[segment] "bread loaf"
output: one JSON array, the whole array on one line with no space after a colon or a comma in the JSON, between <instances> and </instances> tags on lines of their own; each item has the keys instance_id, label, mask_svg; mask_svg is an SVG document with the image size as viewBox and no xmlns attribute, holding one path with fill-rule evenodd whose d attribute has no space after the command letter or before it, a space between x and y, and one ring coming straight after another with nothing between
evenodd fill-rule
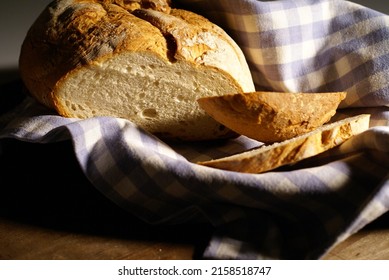
<instances>
[{"instance_id":1,"label":"bread loaf","mask_svg":"<svg viewBox=\"0 0 389 280\"><path fill-rule=\"evenodd\" d=\"M270 143L283 141L311 131L329 121L331 117L335 114L340 103L346 96L346 92L309 93L267 92L252 92L248 93L199 98L198 100L200 107L216 120L237 133L265 143Z\"/></svg>"},{"instance_id":2,"label":"bread loaf","mask_svg":"<svg viewBox=\"0 0 389 280\"><path fill-rule=\"evenodd\" d=\"M229 136L231 132L200 109L196 101L200 97L221 95L226 93L249 92L255 90L248 66L241 50L233 40L220 28L201 16L185 10L175 9L169 6L169 1L157 0L130 1L108 0L58 0L52 2L41 14L30 28L22 45L19 60L19 68L22 80L33 97L43 104L55 110L64 117L86 118L97 116L113 116L130 120L146 130L164 139L205 140Z\"/></svg>"},{"instance_id":3,"label":"bread loaf","mask_svg":"<svg viewBox=\"0 0 389 280\"><path fill-rule=\"evenodd\" d=\"M368 129L369 127L370 114L363 114L337 121L320 127L315 130L297 137L281 142L266 146L262 146L252 150L227 157L208 161L198 162L202 165L220 169L248 173L259 173L271 170L284 165L295 163L299 161L316 155L341 144L348 139Z\"/></svg>"}]
</instances>

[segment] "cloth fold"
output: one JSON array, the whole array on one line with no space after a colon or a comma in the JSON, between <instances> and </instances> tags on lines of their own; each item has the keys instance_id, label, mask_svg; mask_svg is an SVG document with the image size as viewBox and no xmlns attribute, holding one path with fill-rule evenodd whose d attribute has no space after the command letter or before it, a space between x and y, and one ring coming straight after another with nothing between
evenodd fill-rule
<instances>
[{"instance_id":1,"label":"cloth fold","mask_svg":"<svg viewBox=\"0 0 389 280\"><path fill-rule=\"evenodd\" d=\"M388 42L389 38L388 16L347 1L273 1L269 2L244 0L194 1L180 0L181 4L206 16L226 29L243 49L250 65L257 88L278 91L345 91L349 93L337 117L371 112L372 118L369 130L354 137L342 145L318 156L299 163L261 174L246 174L209 168L194 163L199 160L223 156L255 147L261 144L242 136L235 139L201 143L166 143L142 130L128 120L110 117L97 117L83 120L64 118L45 108L29 97L25 97L20 105L0 117L0 138L12 138L30 142L45 143L66 140L72 141L75 154L86 177L110 200L151 224L205 222L214 225L215 233L204 253L204 259L318 259L330 248L389 210L389 93L387 69L389 62Z\"/></svg>"},{"instance_id":2,"label":"cloth fold","mask_svg":"<svg viewBox=\"0 0 389 280\"><path fill-rule=\"evenodd\" d=\"M257 89L271 90L275 91L306 92L347 91L349 95L340 107L365 107L385 105L389 104L388 87L388 75L389 43L388 16L384 14L349 1L337 0L260 1L254 0L217 0L213 1L199 0L178 0L184 7L202 14L223 28L238 44L242 49L249 64Z\"/></svg>"}]
</instances>

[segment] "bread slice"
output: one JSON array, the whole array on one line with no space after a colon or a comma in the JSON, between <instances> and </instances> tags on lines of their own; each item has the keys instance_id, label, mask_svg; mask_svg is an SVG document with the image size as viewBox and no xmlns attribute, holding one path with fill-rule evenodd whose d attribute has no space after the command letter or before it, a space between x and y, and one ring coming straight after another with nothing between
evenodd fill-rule
<instances>
[{"instance_id":1,"label":"bread slice","mask_svg":"<svg viewBox=\"0 0 389 280\"><path fill-rule=\"evenodd\" d=\"M343 143L348 139L368 129L369 127L370 114L363 114L337 121L333 123L325 125L310 132L292 139L266 146L262 146L252 150L227 157L208 161L198 162L198 164L215 168L246 173L259 173L271 170L284 165L295 163L299 161L316 155Z\"/></svg>"},{"instance_id":2,"label":"bread slice","mask_svg":"<svg viewBox=\"0 0 389 280\"><path fill-rule=\"evenodd\" d=\"M169 0L116 1L82 0L61 0L52 2L35 21L26 36L21 49L19 61L19 68L23 81L30 92L37 100L66 117L87 118L97 116L113 116L130 120L146 130L164 139L205 140L225 137L232 132L200 109L196 101L199 97L223 95L227 92L242 92L254 90L254 84L246 61L240 48L223 30L203 17L192 12L168 7Z\"/></svg>"},{"instance_id":3,"label":"bread slice","mask_svg":"<svg viewBox=\"0 0 389 280\"><path fill-rule=\"evenodd\" d=\"M199 98L198 101L200 107L216 120L237 133L265 143L270 143L283 141L311 131L329 121L336 111L341 101L346 98L346 92L309 93L267 92L249 92L251 93L231 94L219 96Z\"/></svg>"}]
</instances>

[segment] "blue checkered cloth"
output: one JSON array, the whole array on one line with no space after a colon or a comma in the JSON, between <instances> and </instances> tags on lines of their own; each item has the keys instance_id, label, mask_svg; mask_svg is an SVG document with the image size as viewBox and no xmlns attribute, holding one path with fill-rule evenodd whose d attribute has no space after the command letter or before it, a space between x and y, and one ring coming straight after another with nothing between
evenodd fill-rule
<instances>
[{"instance_id":1,"label":"blue checkered cloth","mask_svg":"<svg viewBox=\"0 0 389 280\"><path fill-rule=\"evenodd\" d=\"M72 140L75 154L85 175L106 197L150 224L177 224L205 222L214 226L214 233L203 253L204 258L217 259L319 259L332 247L385 213L389 208L389 16L348 1L309 1L305 0L287 1L222 0L216 1L194 0L180 0L184 7L202 14L222 27L235 39L245 54L258 90L318 92L323 91L348 91L347 99L341 104L338 117L366 113L371 113L370 129L338 147L301 163L260 174L248 174L219 170L195 164L196 161L220 157L255 147L258 143L243 136L227 141L207 143L166 143L142 130L128 120L109 117L99 117L82 120L60 117L28 97L15 109L0 118L0 138L11 138L32 142L46 143L67 140Z\"/></svg>"}]
</instances>

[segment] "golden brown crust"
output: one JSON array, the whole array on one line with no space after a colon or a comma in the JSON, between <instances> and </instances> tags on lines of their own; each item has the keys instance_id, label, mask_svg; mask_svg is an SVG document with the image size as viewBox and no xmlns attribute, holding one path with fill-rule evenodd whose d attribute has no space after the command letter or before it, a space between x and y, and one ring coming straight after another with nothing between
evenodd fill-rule
<instances>
[{"instance_id":1,"label":"golden brown crust","mask_svg":"<svg viewBox=\"0 0 389 280\"><path fill-rule=\"evenodd\" d=\"M104 4L114 4L119 6L130 12L131 12L137 9L150 9L160 11L165 13L169 13L171 8L171 1L169 0L98 0L96 1L91 1L94 2L98 2ZM90 2L90 0L87 1Z\"/></svg>"},{"instance_id":2,"label":"golden brown crust","mask_svg":"<svg viewBox=\"0 0 389 280\"><path fill-rule=\"evenodd\" d=\"M197 163L206 166L226 170L248 173L260 173L268 171L287 164L295 163L299 161L319 154L341 144L351 137L360 133L368 129L370 115L364 114L338 121L334 123L325 125L309 133L304 134L298 137L268 146L263 146L257 149L227 157Z\"/></svg>"},{"instance_id":3,"label":"golden brown crust","mask_svg":"<svg viewBox=\"0 0 389 280\"><path fill-rule=\"evenodd\" d=\"M57 82L71 71L81 66L93 63L99 59L125 51L150 51L167 58L167 50L166 41L158 29L147 22L136 17L122 7L115 3L119 1L65 0L52 2L42 13L30 29L23 43L20 55L19 66L22 78L32 95L45 105L54 108L51 95Z\"/></svg>"},{"instance_id":4,"label":"golden brown crust","mask_svg":"<svg viewBox=\"0 0 389 280\"><path fill-rule=\"evenodd\" d=\"M253 93L233 94L215 97L210 97L202 98L198 100L200 107L202 108L216 120L238 133L265 143L272 143L286 140L311 131L329 121L336 112L337 107L346 96L346 92L314 93L293 93L271 92L251 92Z\"/></svg>"},{"instance_id":5,"label":"golden brown crust","mask_svg":"<svg viewBox=\"0 0 389 280\"><path fill-rule=\"evenodd\" d=\"M221 133L215 133L220 125L199 108L196 102L197 97L224 94L224 90L231 92L255 91L248 65L241 50L231 38L221 29L203 17L188 11L170 8L168 0L127 1L123 0L56 0L47 7L31 27L22 45L19 62L21 76L30 93L40 102L54 109L61 115L66 117L85 118L104 115L129 119L152 133L160 133L174 137L178 132L181 139L199 138L199 127L205 128L200 138L213 139L218 138ZM149 111L156 112L151 118ZM117 103L125 105L117 107Z\"/></svg>"},{"instance_id":6,"label":"golden brown crust","mask_svg":"<svg viewBox=\"0 0 389 280\"><path fill-rule=\"evenodd\" d=\"M197 23L192 25L188 23L180 17L176 17L174 11L170 14L167 14L156 11L144 9L139 9L134 11L134 15L145 20L155 26L161 31L165 38L167 38L171 44L172 50L171 54L174 59L178 59L185 60L189 62L196 63L196 59L200 57L212 48L206 42L202 43L194 43L195 39L208 31L206 29Z\"/></svg>"},{"instance_id":7,"label":"golden brown crust","mask_svg":"<svg viewBox=\"0 0 389 280\"><path fill-rule=\"evenodd\" d=\"M22 78L30 92L42 103L53 108L52 95L59 80L77 68L87 65L123 52L152 52L167 60L174 58L197 64L210 64L202 60L211 48L217 49L217 46L210 46L218 40L227 42L235 50L239 47L219 28L201 16L188 11L171 9L169 5L170 1L162 0L133 1L115 0L58 0L50 4L31 27L22 45L19 62L19 67ZM246 63L241 52L235 51L242 65ZM251 74L246 72L246 82L251 78ZM229 69L219 69L229 75ZM233 77L231 81L235 82Z\"/></svg>"}]
</instances>

